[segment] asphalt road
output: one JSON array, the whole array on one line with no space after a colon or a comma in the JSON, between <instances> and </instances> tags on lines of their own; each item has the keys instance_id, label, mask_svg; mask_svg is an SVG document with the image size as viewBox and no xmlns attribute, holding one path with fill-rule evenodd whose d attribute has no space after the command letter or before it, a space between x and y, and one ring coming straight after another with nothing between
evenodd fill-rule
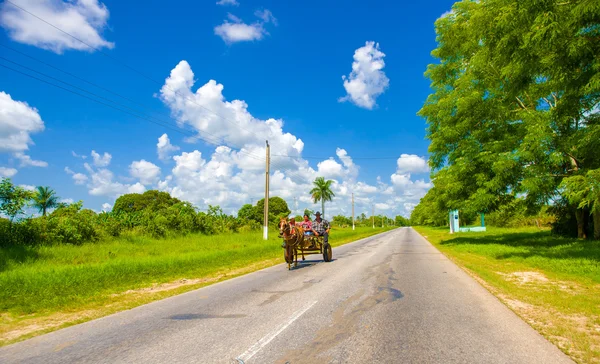
<instances>
[{"instance_id":1,"label":"asphalt road","mask_svg":"<svg viewBox=\"0 0 600 364\"><path fill-rule=\"evenodd\" d=\"M283 264L197 290L35 338L0 349L0 363L292 363L571 363L570 359L531 328L412 229L401 228L334 249L334 262L324 263L321 256L310 256L304 264L291 271Z\"/></svg>"}]
</instances>

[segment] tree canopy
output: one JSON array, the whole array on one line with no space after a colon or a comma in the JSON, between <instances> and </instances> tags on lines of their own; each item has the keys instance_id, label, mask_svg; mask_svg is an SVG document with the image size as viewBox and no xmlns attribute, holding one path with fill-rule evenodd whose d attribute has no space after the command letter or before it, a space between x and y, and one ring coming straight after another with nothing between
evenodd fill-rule
<instances>
[{"instance_id":1,"label":"tree canopy","mask_svg":"<svg viewBox=\"0 0 600 364\"><path fill-rule=\"evenodd\" d=\"M430 164L434 171L434 190L428 201L435 200L438 209L463 208L469 211L493 211L521 196L531 211L535 211L568 189L571 196L585 196L585 204L596 211L600 202L595 194L581 192L590 188L590 178L600 167L600 57L600 2L583 0L566 2L551 1L477 0L456 2L450 14L435 23L438 46L431 54L440 62L428 66L426 75L431 81L432 92L419 114L427 120L427 136L430 140Z\"/></svg>"}]
</instances>

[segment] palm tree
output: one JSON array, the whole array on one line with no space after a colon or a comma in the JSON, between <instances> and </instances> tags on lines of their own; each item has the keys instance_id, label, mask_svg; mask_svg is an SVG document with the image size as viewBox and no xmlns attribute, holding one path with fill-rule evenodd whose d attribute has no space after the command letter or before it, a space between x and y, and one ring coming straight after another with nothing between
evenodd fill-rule
<instances>
[{"instance_id":1,"label":"palm tree","mask_svg":"<svg viewBox=\"0 0 600 364\"><path fill-rule=\"evenodd\" d=\"M323 219L325 216L325 210L324 205L325 201L332 201L332 199L335 195L331 189L331 184L335 181L331 180L325 180L324 177L317 177L313 183L314 187L310 192L312 196L314 204L321 201L322 205L322 209Z\"/></svg>"},{"instance_id":2,"label":"palm tree","mask_svg":"<svg viewBox=\"0 0 600 364\"><path fill-rule=\"evenodd\" d=\"M37 208L41 212L43 216L46 216L47 210L58 207L60 204L58 200L59 199L54 190L49 187L38 186L34 193L33 200L33 207Z\"/></svg>"}]
</instances>

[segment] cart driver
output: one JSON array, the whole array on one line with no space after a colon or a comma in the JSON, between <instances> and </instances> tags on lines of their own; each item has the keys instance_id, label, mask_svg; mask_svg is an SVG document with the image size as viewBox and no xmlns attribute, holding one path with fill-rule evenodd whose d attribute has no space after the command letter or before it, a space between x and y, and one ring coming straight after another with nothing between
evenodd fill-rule
<instances>
[{"instance_id":1,"label":"cart driver","mask_svg":"<svg viewBox=\"0 0 600 364\"><path fill-rule=\"evenodd\" d=\"M321 219L321 215L320 212L316 212L316 216L315 220L312 224L312 230L316 236L323 236L323 244L328 243L328 238L330 229L330 225L328 221L324 219Z\"/></svg>"}]
</instances>

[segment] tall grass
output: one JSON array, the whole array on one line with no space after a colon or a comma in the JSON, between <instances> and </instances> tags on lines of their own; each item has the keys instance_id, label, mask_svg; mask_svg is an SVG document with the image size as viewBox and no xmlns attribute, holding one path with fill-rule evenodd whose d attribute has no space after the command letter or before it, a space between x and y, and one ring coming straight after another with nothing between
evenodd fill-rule
<instances>
[{"instance_id":1,"label":"tall grass","mask_svg":"<svg viewBox=\"0 0 600 364\"><path fill-rule=\"evenodd\" d=\"M183 278L195 278L208 277L224 270L240 268L256 262L281 257L283 262L283 251L275 232L271 232L268 242L263 240L260 232L245 233L207 236L199 234L169 239L154 239L132 236L96 243L85 244L81 246L65 245L30 247L11 247L0 250L0 311L11 316L17 316L34 313L45 313L63 310L72 310L91 302L109 301L112 294L151 285L155 283L163 283ZM331 241L333 246L384 231L380 228L357 228L354 232L350 229L337 229L332 232Z\"/></svg>"}]
</instances>

